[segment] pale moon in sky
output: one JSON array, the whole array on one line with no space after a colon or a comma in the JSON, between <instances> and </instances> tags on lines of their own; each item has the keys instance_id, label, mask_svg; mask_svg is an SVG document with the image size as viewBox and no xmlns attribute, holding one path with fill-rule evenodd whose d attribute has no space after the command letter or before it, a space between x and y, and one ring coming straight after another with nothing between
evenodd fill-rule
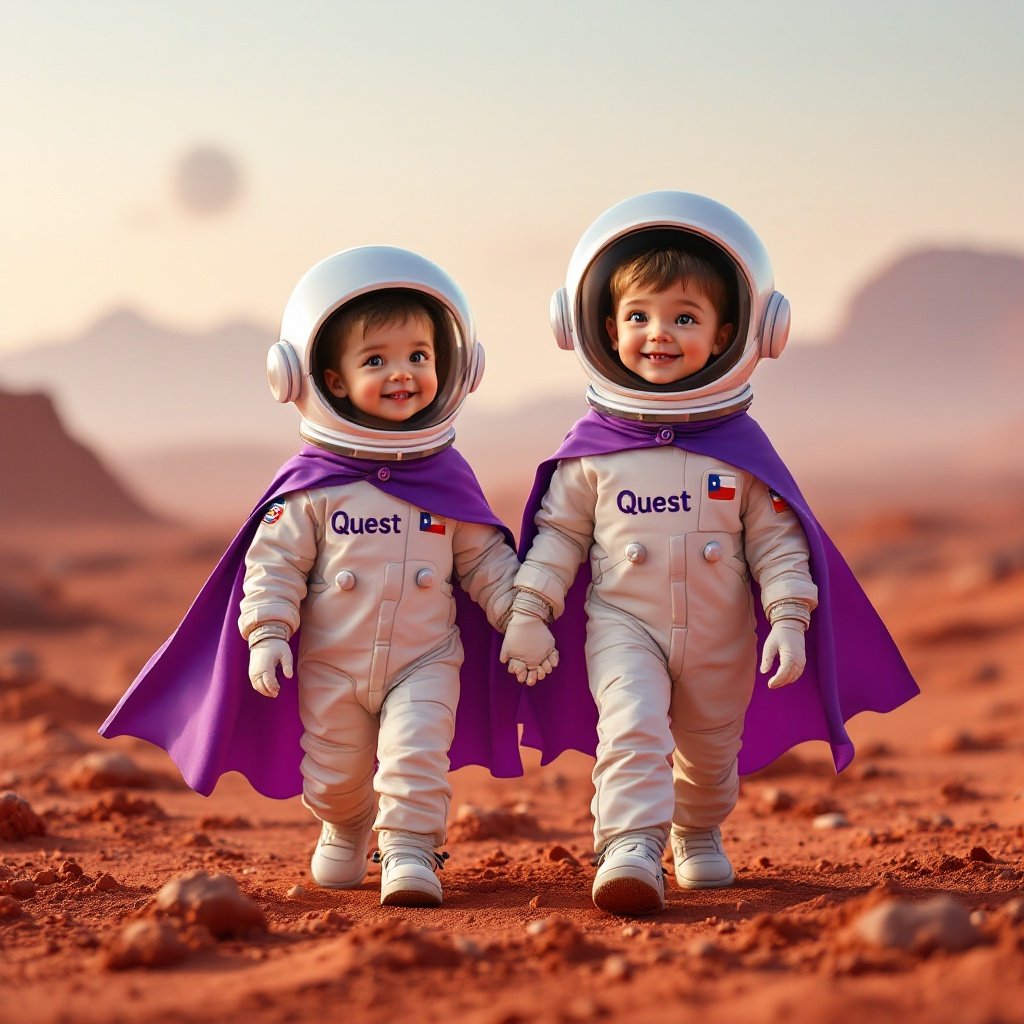
<instances>
[{"instance_id":1,"label":"pale moon in sky","mask_svg":"<svg viewBox=\"0 0 1024 1024\"><path fill-rule=\"evenodd\" d=\"M175 192L179 201L189 212L200 215L209 215L219 213L234 203L241 191L242 177L239 165L230 154L213 145L198 145L184 154L175 167Z\"/></svg>"}]
</instances>

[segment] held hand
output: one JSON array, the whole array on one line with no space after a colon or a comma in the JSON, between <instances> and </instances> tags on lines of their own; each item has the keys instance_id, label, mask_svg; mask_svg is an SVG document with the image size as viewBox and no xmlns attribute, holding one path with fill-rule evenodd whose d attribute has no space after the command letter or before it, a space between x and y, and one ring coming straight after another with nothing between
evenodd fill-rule
<instances>
[{"instance_id":1,"label":"held hand","mask_svg":"<svg viewBox=\"0 0 1024 1024\"><path fill-rule=\"evenodd\" d=\"M516 676L519 682L531 686L543 679L557 666L559 658L552 635L545 622L535 616L514 610L507 627L500 655L500 662L508 665L508 671Z\"/></svg>"},{"instance_id":2,"label":"held hand","mask_svg":"<svg viewBox=\"0 0 1024 1024\"><path fill-rule=\"evenodd\" d=\"M779 668L766 685L771 689L779 688L797 680L803 672L806 663L804 629L802 624L793 620L781 619L773 625L764 645L761 661L760 671L765 674L769 671L777 656L779 660Z\"/></svg>"},{"instance_id":3,"label":"held hand","mask_svg":"<svg viewBox=\"0 0 1024 1024\"><path fill-rule=\"evenodd\" d=\"M266 697L276 698L281 690L276 674L276 668L280 665L286 678L291 678L293 674L293 660L291 650L287 642L281 638L268 637L255 644L250 650L249 663L249 678L254 690Z\"/></svg>"}]
</instances>

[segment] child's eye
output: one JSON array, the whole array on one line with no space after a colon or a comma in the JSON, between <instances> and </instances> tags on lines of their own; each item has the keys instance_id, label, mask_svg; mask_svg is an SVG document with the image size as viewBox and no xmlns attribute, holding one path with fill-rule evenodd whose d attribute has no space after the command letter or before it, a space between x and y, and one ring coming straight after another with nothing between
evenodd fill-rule
<instances>
[{"instance_id":1,"label":"child's eye","mask_svg":"<svg viewBox=\"0 0 1024 1024\"><path fill-rule=\"evenodd\" d=\"M381 356L377 355L373 355L367 359L364 365L374 367L379 367L383 365L383 360Z\"/></svg>"},{"instance_id":2,"label":"child's eye","mask_svg":"<svg viewBox=\"0 0 1024 1024\"><path fill-rule=\"evenodd\" d=\"M627 321L637 323L642 323L647 322L647 315L641 311L633 311L627 316Z\"/></svg>"},{"instance_id":3,"label":"child's eye","mask_svg":"<svg viewBox=\"0 0 1024 1024\"><path fill-rule=\"evenodd\" d=\"M425 362L428 357L426 353L421 351L418 351L413 353L410 357L410 361L414 363L418 363Z\"/></svg>"},{"instance_id":4,"label":"child's eye","mask_svg":"<svg viewBox=\"0 0 1024 1024\"><path fill-rule=\"evenodd\" d=\"M676 324L686 326L696 322L693 316L689 314L680 314L676 319Z\"/></svg>"}]
</instances>

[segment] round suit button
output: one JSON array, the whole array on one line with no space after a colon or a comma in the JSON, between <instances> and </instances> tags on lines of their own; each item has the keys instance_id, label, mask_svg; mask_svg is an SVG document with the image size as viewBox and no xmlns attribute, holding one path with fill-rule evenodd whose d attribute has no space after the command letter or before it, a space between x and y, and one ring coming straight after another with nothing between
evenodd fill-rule
<instances>
[{"instance_id":1,"label":"round suit button","mask_svg":"<svg viewBox=\"0 0 1024 1024\"><path fill-rule=\"evenodd\" d=\"M722 558L723 552L721 544L716 541L711 541L703 547L703 558L709 562L716 562Z\"/></svg>"},{"instance_id":2,"label":"round suit button","mask_svg":"<svg viewBox=\"0 0 1024 1024\"><path fill-rule=\"evenodd\" d=\"M634 564L642 563L646 557L646 550L643 544L636 542L632 542L625 547L625 558L630 562Z\"/></svg>"},{"instance_id":3,"label":"round suit button","mask_svg":"<svg viewBox=\"0 0 1024 1024\"><path fill-rule=\"evenodd\" d=\"M336 575L336 584L340 589L345 591L353 589L356 583L356 577L351 571L343 570Z\"/></svg>"},{"instance_id":4,"label":"round suit button","mask_svg":"<svg viewBox=\"0 0 1024 1024\"><path fill-rule=\"evenodd\" d=\"M428 588L432 586L434 581L434 571L429 568L423 568L416 572L415 581L417 586L421 588Z\"/></svg>"},{"instance_id":5,"label":"round suit button","mask_svg":"<svg viewBox=\"0 0 1024 1024\"><path fill-rule=\"evenodd\" d=\"M390 469L386 467L380 467L377 472L377 477L380 481L384 482L390 479L391 473Z\"/></svg>"},{"instance_id":6,"label":"round suit button","mask_svg":"<svg viewBox=\"0 0 1024 1024\"><path fill-rule=\"evenodd\" d=\"M658 431L656 438L657 443L663 445L671 444L675 438L675 432L671 428L665 427Z\"/></svg>"}]
</instances>

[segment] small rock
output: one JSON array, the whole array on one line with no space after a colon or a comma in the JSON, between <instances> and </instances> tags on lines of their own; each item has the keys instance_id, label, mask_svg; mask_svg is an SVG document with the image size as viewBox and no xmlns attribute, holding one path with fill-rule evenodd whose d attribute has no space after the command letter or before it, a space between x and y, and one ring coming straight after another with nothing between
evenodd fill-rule
<instances>
[{"instance_id":1,"label":"small rock","mask_svg":"<svg viewBox=\"0 0 1024 1024\"><path fill-rule=\"evenodd\" d=\"M292 899L298 898L306 895L307 889L300 884L296 884L286 892L286 897Z\"/></svg>"},{"instance_id":2,"label":"small rock","mask_svg":"<svg viewBox=\"0 0 1024 1024\"><path fill-rule=\"evenodd\" d=\"M1024 923L1024 899L1013 899L1006 903L1002 909L1002 915L1012 923L1017 924Z\"/></svg>"},{"instance_id":3,"label":"small rock","mask_svg":"<svg viewBox=\"0 0 1024 1024\"><path fill-rule=\"evenodd\" d=\"M46 831L44 822L33 810L29 803L14 792L8 791L0 794L0 841L18 841L34 835L44 835Z\"/></svg>"},{"instance_id":4,"label":"small rock","mask_svg":"<svg viewBox=\"0 0 1024 1024\"><path fill-rule=\"evenodd\" d=\"M853 931L864 941L871 945L925 954L935 950L957 952L976 944L980 935L971 921L968 910L950 897L941 896L919 904L896 900L884 902L869 910L854 922Z\"/></svg>"},{"instance_id":5,"label":"small rock","mask_svg":"<svg viewBox=\"0 0 1024 1024\"><path fill-rule=\"evenodd\" d=\"M534 909L536 909L542 906L544 902L542 895L538 894L529 901L529 906Z\"/></svg>"},{"instance_id":6,"label":"small rock","mask_svg":"<svg viewBox=\"0 0 1024 1024\"><path fill-rule=\"evenodd\" d=\"M212 842L209 836L203 832L193 832L186 839L186 845L193 847L199 848L212 847Z\"/></svg>"},{"instance_id":7,"label":"small rock","mask_svg":"<svg viewBox=\"0 0 1024 1024\"><path fill-rule=\"evenodd\" d=\"M977 862L988 863L994 863L995 859L987 849L979 846L971 847L968 856L968 860Z\"/></svg>"},{"instance_id":8,"label":"small rock","mask_svg":"<svg viewBox=\"0 0 1024 1024\"><path fill-rule=\"evenodd\" d=\"M627 938L633 938L637 936L641 933L641 929L633 925L629 925L622 929L622 935Z\"/></svg>"},{"instance_id":9,"label":"small rock","mask_svg":"<svg viewBox=\"0 0 1024 1024\"><path fill-rule=\"evenodd\" d=\"M986 921L988 916L984 910L978 909L971 912L969 916L970 923L976 927L982 926Z\"/></svg>"},{"instance_id":10,"label":"small rock","mask_svg":"<svg viewBox=\"0 0 1024 1024\"><path fill-rule=\"evenodd\" d=\"M31 899L37 894L37 886L33 881L23 879L9 882L6 887L8 894L19 900L26 900Z\"/></svg>"},{"instance_id":11,"label":"small rock","mask_svg":"<svg viewBox=\"0 0 1024 1024\"><path fill-rule=\"evenodd\" d=\"M12 896L3 894L0 898L0 919L10 918L18 916L23 912L19 901Z\"/></svg>"},{"instance_id":12,"label":"small rock","mask_svg":"<svg viewBox=\"0 0 1024 1024\"><path fill-rule=\"evenodd\" d=\"M151 776L140 768L128 757L119 753L104 751L97 751L86 755L77 761L70 770L67 779L68 787L85 790L127 788L151 788L153 780Z\"/></svg>"},{"instance_id":13,"label":"small rock","mask_svg":"<svg viewBox=\"0 0 1024 1024\"><path fill-rule=\"evenodd\" d=\"M113 891L119 888L117 881L110 875L106 873L101 873L91 887L93 890L98 892Z\"/></svg>"},{"instance_id":14,"label":"small rock","mask_svg":"<svg viewBox=\"0 0 1024 1024\"><path fill-rule=\"evenodd\" d=\"M537 936L542 934L548 930L550 923L545 919L528 922L526 926L526 933L532 936Z\"/></svg>"},{"instance_id":15,"label":"small rock","mask_svg":"<svg viewBox=\"0 0 1024 1024\"><path fill-rule=\"evenodd\" d=\"M483 954L482 948L473 938L463 935L455 935L452 940L453 947L462 955L471 959L479 959Z\"/></svg>"},{"instance_id":16,"label":"small rock","mask_svg":"<svg viewBox=\"0 0 1024 1024\"><path fill-rule=\"evenodd\" d=\"M183 875L165 884L156 897L157 907L192 924L202 925L219 938L243 934L252 929L266 931L267 923L263 912L251 899L240 892L233 877L225 874L210 875L201 870Z\"/></svg>"},{"instance_id":17,"label":"small rock","mask_svg":"<svg viewBox=\"0 0 1024 1024\"><path fill-rule=\"evenodd\" d=\"M546 856L548 860L553 862L566 861L574 865L578 866L580 861L567 849L563 846L556 844L548 849Z\"/></svg>"},{"instance_id":18,"label":"small rock","mask_svg":"<svg viewBox=\"0 0 1024 1024\"><path fill-rule=\"evenodd\" d=\"M604 960L602 967L602 973L611 980L616 981L626 980L631 976L632 970L627 960L623 957L619 955L611 955Z\"/></svg>"},{"instance_id":19,"label":"small rock","mask_svg":"<svg viewBox=\"0 0 1024 1024\"><path fill-rule=\"evenodd\" d=\"M762 791L760 798L760 802L764 808L773 813L792 809L795 805L795 798L788 792L778 787L770 787Z\"/></svg>"},{"instance_id":20,"label":"small rock","mask_svg":"<svg viewBox=\"0 0 1024 1024\"><path fill-rule=\"evenodd\" d=\"M33 879L36 885L41 887L51 885L56 883L58 879L56 873L49 869L45 869L36 873Z\"/></svg>"},{"instance_id":21,"label":"small rock","mask_svg":"<svg viewBox=\"0 0 1024 1024\"><path fill-rule=\"evenodd\" d=\"M710 940L704 939L699 939L690 943L687 949L689 954L692 956L706 959L716 957L721 952L720 947Z\"/></svg>"},{"instance_id":22,"label":"small rock","mask_svg":"<svg viewBox=\"0 0 1024 1024\"><path fill-rule=\"evenodd\" d=\"M130 922L114 937L104 951L103 964L109 970L119 970L140 967L161 967L180 962L188 955L188 948L172 925L167 922L149 919Z\"/></svg>"},{"instance_id":23,"label":"small rock","mask_svg":"<svg viewBox=\"0 0 1024 1024\"><path fill-rule=\"evenodd\" d=\"M849 826L849 822L841 812L830 813L819 815L812 820L812 827L816 829L823 830L841 829Z\"/></svg>"}]
</instances>

